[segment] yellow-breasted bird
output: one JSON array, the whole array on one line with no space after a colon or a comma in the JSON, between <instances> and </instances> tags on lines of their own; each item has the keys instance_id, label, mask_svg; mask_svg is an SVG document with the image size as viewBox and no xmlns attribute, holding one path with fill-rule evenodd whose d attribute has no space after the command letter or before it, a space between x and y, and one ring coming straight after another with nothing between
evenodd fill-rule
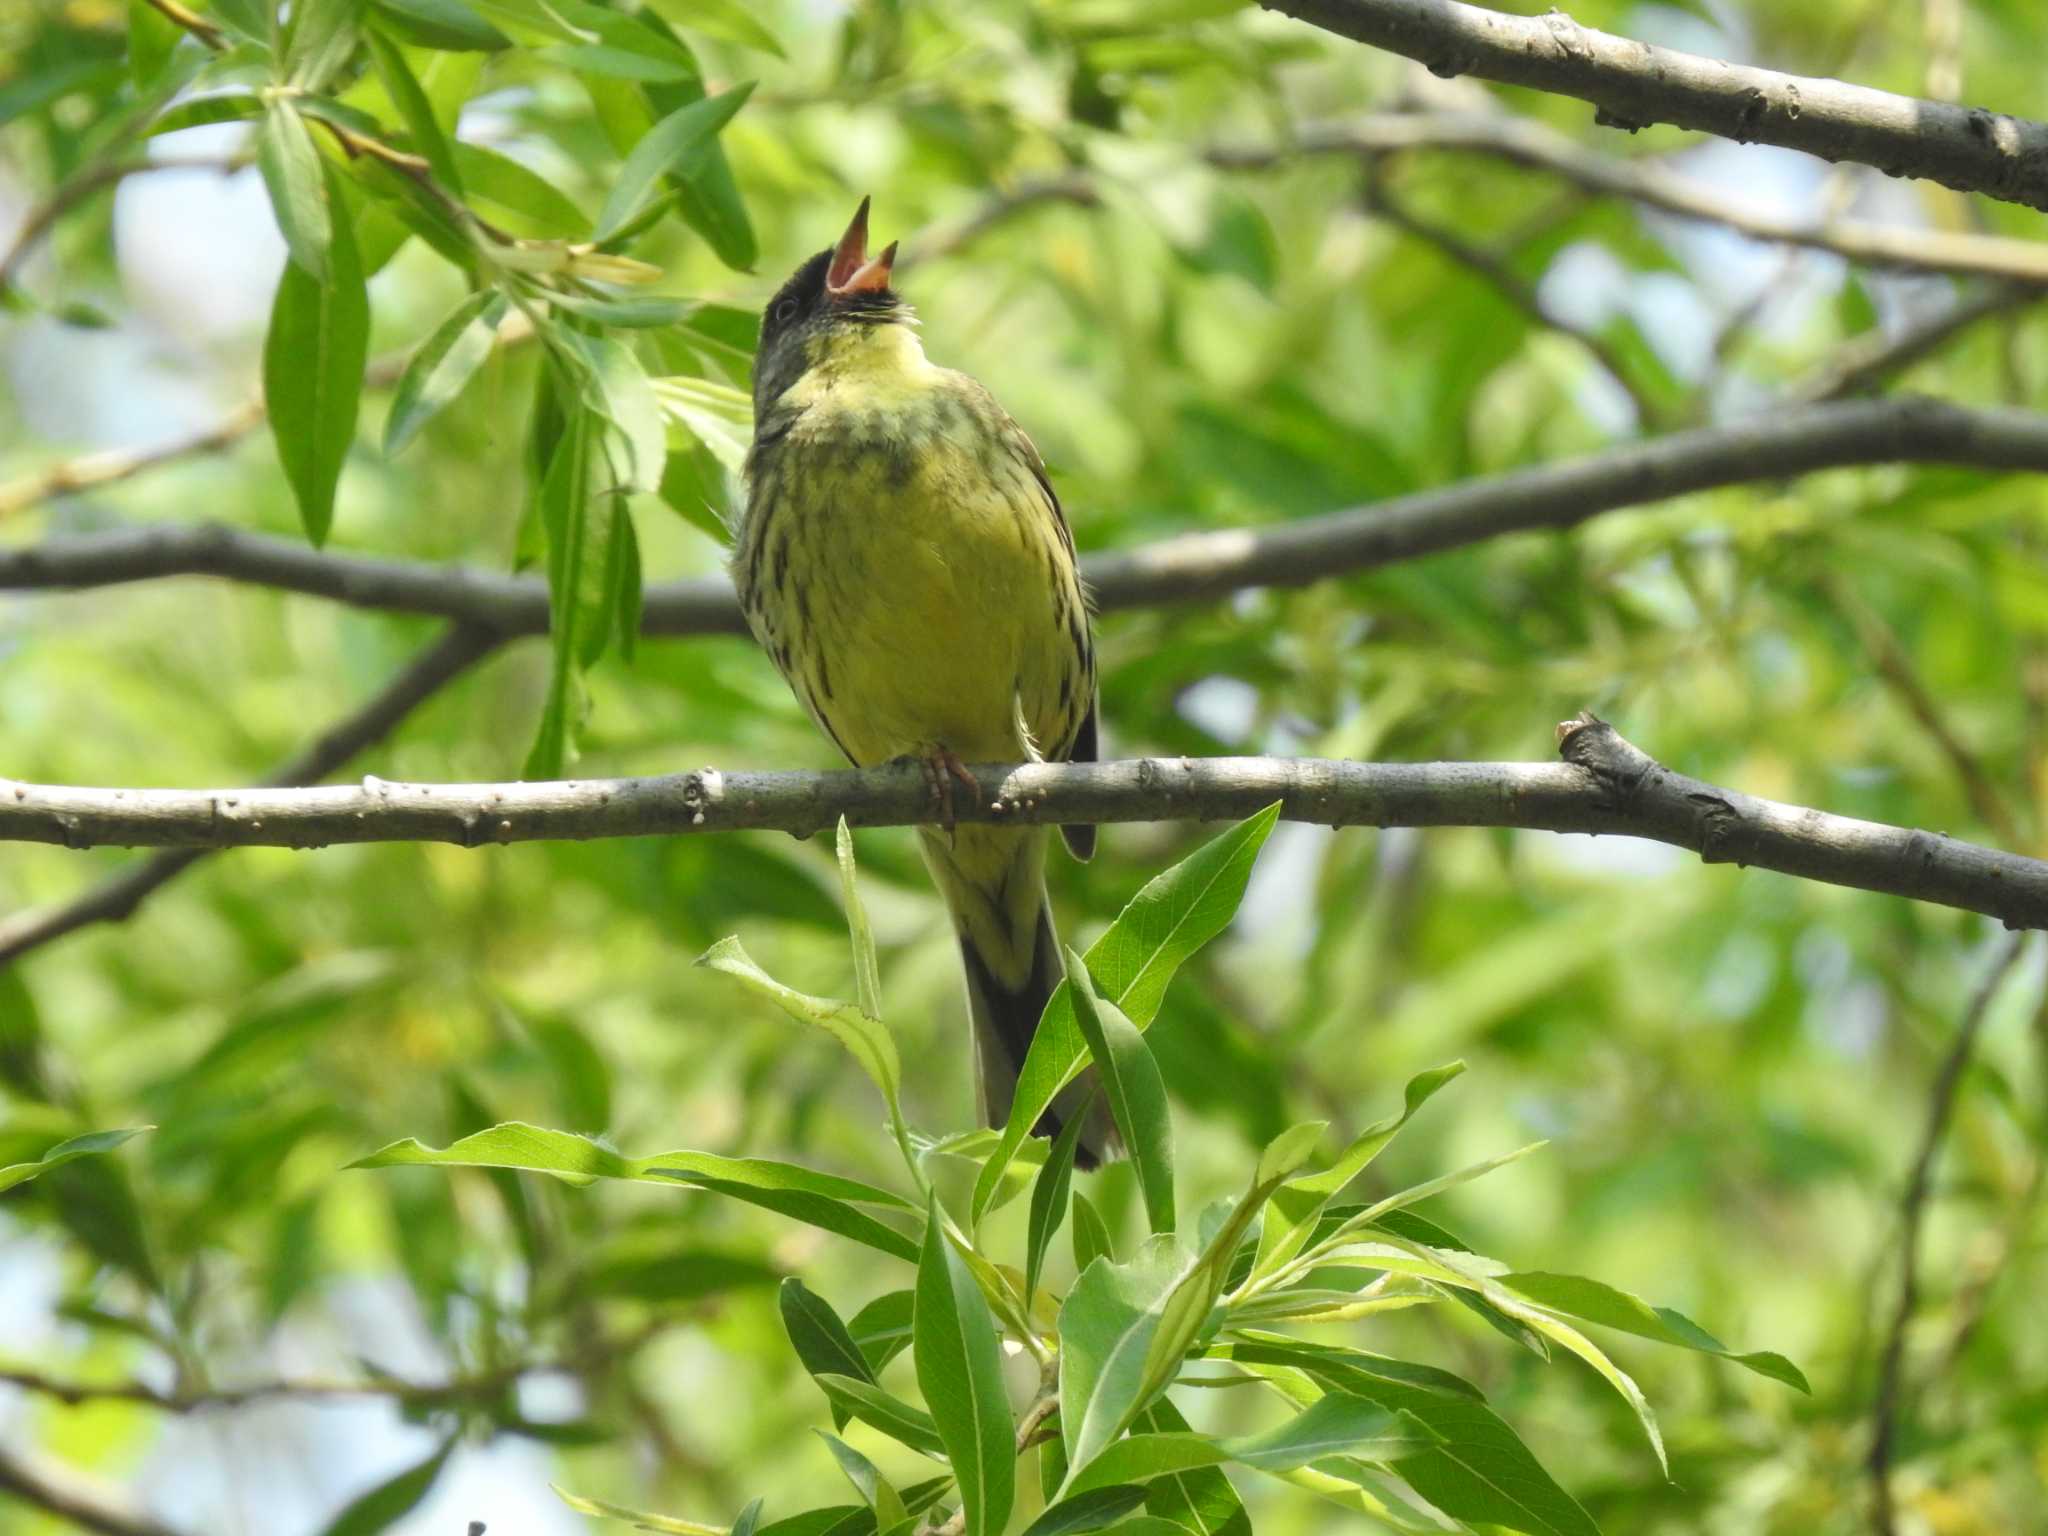
<instances>
[{"instance_id":1,"label":"yellow-breasted bird","mask_svg":"<svg viewBox=\"0 0 2048 1536\"><path fill-rule=\"evenodd\" d=\"M1040 457L1025 434L976 380L927 360L911 309L890 286L896 245L868 257L866 199L836 247L808 259L766 306L754 375L755 436L746 467L748 505L732 568L748 624L808 711L854 765L917 758L949 814L954 779L977 794L968 761L1087 760L1097 756L1096 665L1072 537ZM1001 1125L1042 1008L1064 972L1043 886L1047 836L1042 829L967 825L918 829L922 851L954 923L963 955L984 1117ZM1105 1116L1091 1111L1076 1160L1090 1167L1104 1151ZM1077 858L1092 855L1096 829L1073 825L1061 831ZM1088 1089L1069 1089L1038 1129L1047 1134Z\"/></svg>"}]
</instances>

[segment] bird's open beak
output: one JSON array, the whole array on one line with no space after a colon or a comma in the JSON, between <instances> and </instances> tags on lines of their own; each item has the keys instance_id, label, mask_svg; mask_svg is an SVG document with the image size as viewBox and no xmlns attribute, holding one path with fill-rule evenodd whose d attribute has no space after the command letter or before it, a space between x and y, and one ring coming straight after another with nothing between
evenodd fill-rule
<instances>
[{"instance_id":1,"label":"bird's open beak","mask_svg":"<svg viewBox=\"0 0 2048 1536\"><path fill-rule=\"evenodd\" d=\"M827 295L835 299L862 293L885 291L889 286L898 244L894 241L872 259L867 258L867 224L870 200L865 197L835 250L826 277Z\"/></svg>"}]
</instances>

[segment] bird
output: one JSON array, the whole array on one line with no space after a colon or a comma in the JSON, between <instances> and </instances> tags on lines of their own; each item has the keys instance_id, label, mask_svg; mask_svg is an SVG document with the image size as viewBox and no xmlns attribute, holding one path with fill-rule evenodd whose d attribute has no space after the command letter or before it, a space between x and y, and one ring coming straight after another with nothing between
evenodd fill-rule
<instances>
[{"instance_id":1,"label":"bird","mask_svg":"<svg viewBox=\"0 0 2048 1536\"><path fill-rule=\"evenodd\" d=\"M892 286L896 242L870 256L866 197L839 241L803 262L764 308L753 378L755 432L744 467L745 501L731 571L749 628L815 722L855 767L915 759L932 791L940 823L918 827L919 846L957 934L966 982L981 1110L986 1124L1005 1125L1023 1063L1047 1000L1066 974L1045 891L1048 833L1044 828L954 823L955 786L980 796L969 762L1095 760L1099 741L1096 654L1071 531L1042 459L1025 433L976 379L928 360L913 309ZM1033 1130L1050 1136L1077 1113L1076 1164L1087 1169L1112 1150L1114 1130L1086 1074L1058 1097ZM1096 847L1094 826L1061 827L1068 850L1085 861Z\"/></svg>"}]
</instances>

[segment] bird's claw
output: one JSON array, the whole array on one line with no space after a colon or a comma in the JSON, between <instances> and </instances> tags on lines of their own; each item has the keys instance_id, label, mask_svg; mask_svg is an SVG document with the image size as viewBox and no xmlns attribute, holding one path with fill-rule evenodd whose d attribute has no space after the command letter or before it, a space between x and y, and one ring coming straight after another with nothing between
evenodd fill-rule
<instances>
[{"instance_id":1,"label":"bird's claw","mask_svg":"<svg viewBox=\"0 0 2048 1536\"><path fill-rule=\"evenodd\" d=\"M941 745L918 758L934 806L939 812L940 824L952 839L957 833L954 793L955 781L967 788L978 805L981 794L979 783L964 761L948 747Z\"/></svg>"}]
</instances>

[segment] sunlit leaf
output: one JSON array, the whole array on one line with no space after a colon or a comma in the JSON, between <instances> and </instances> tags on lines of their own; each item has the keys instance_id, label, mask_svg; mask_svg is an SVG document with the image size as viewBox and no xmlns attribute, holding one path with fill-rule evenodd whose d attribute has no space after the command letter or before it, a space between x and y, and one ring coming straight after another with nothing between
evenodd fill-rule
<instances>
[{"instance_id":1,"label":"sunlit leaf","mask_svg":"<svg viewBox=\"0 0 2048 1536\"><path fill-rule=\"evenodd\" d=\"M983 1293L946 1237L935 1198L929 1208L923 1250L919 1261L914 1318L914 1353L918 1383L937 1424L963 1500L965 1536L1001 1536L1014 1500L1015 1427L1008 1404L995 1328Z\"/></svg>"}]
</instances>

